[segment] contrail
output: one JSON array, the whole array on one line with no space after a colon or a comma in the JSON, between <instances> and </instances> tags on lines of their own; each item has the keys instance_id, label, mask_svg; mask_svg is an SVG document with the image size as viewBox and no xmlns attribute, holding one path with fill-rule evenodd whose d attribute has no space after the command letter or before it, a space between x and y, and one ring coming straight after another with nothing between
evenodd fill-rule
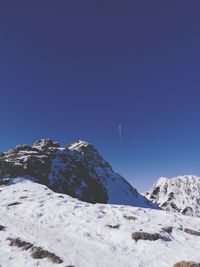
<instances>
[{"instance_id":1,"label":"contrail","mask_svg":"<svg viewBox=\"0 0 200 267\"><path fill-rule=\"evenodd\" d=\"M121 172L123 168L123 164L122 151L122 126L123 125L119 124L119 134L120 148L120 156L121 168Z\"/></svg>"}]
</instances>

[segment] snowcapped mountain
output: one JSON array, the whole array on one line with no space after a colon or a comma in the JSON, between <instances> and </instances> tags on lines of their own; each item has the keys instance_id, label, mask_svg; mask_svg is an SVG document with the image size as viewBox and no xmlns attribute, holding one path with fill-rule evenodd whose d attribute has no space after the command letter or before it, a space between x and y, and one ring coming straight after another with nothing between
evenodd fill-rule
<instances>
[{"instance_id":1,"label":"snowcapped mountain","mask_svg":"<svg viewBox=\"0 0 200 267\"><path fill-rule=\"evenodd\" d=\"M48 139L41 139L34 143L33 146L24 145L20 145L4 153L0 153L0 183L6 182L5 178L10 177L14 178L19 176L33 178L38 182L44 185L46 185L55 192L64 193L77 198L83 201L94 203L106 203L130 205L142 207L156 207L151 202L141 195L121 176L113 171L109 163L105 161L95 148L90 144L84 141L77 141L65 147L60 147L58 143Z\"/></svg>"},{"instance_id":2,"label":"snowcapped mountain","mask_svg":"<svg viewBox=\"0 0 200 267\"><path fill-rule=\"evenodd\" d=\"M173 213L171 214L163 210L149 209L128 206L104 204L90 204L68 196L64 194L55 193L45 186L23 178L18 178L10 180L10 184L0 186L0 267L51 267L55 266L66 267L96 267L100 266L113 267L177 267L190 266L199 267L199 265L191 262L200 262L200 256L199 252L200 244L200 218L191 217ZM183 262L188 261L184 265Z\"/></svg>"},{"instance_id":3,"label":"snowcapped mountain","mask_svg":"<svg viewBox=\"0 0 200 267\"><path fill-rule=\"evenodd\" d=\"M168 211L177 212L187 215L196 216L200 216L200 177L189 175L191 176L180 176L170 179L162 177L154 184L152 189L148 192L144 193L147 198L160 207Z\"/></svg>"}]
</instances>

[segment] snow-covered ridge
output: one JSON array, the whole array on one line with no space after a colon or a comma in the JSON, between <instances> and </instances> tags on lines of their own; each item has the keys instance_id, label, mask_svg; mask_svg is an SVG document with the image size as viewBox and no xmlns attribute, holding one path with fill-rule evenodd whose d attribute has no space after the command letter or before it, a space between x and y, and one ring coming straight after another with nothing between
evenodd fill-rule
<instances>
[{"instance_id":1,"label":"snow-covered ridge","mask_svg":"<svg viewBox=\"0 0 200 267\"><path fill-rule=\"evenodd\" d=\"M75 142L74 142L69 145L68 144L68 149L71 150L79 150L83 147L88 147L90 144L89 143L85 141L80 140Z\"/></svg>"},{"instance_id":2,"label":"snow-covered ridge","mask_svg":"<svg viewBox=\"0 0 200 267\"><path fill-rule=\"evenodd\" d=\"M198 236L200 229L200 219L176 214L171 214L161 210L146 209L128 206L103 204L90 204L68 196L64 194L55 193L45 186L23 178L15 178L9 186L0 186L0 227L0 261L0 267L50 267L57 266L64 267L68 266L83 267L97 267L101 266L112 267L173 267L175 263L183 260L188 261L200 262L199 248L200 246L200 236ZM44 254L42 260L40 253L33 257L32 248L28 249L24 249L25 245L21 244L10 245L13 239L20 240L54 254L63 262L59 264L53 262ZM133 239L134 233L144 233L161 235L164 239L140 240L136 241ZM191 235L189 231L184 229L190 229L197 232L197 235Z\"/></svg>"},{"instance_id":3,"label":"snow-covered ridge","mask_svg":"<svg viewBox=\"0 0 200 267\"><path fill-rule=\"evenodd\" d=\"M192 175L186 175L184 176L178 176L170 179L162 177L155 183L150 191L144 194L147 198L158 205L162 208L168 211L178 212L187 215L196 216L200 216L200 177Z\"/></svg>"},{"instance_id":4,"label":"snow-covered ridge","mask_svg":"<svg viewBox=\"0 0 200 267\"><path fill-rule=\"evenodd\" d=\"M64 147L60 147L58 143L53 141L50 139L42 139L35 142L32 146L24 145L20 145L4 153L0 153L0 179L8 177L18 177L16 176L31 177L37 179L39 183L46 185L54 191L67 194L73 197L76 197L84 201L94 203L106 203L130 205L142 207L147 207L156 208L153 204L143 196L125 180L126 179L114 172L112 168L108 162L104 160L102 156L98 152L91 144L85 141L80 141L74 142Z\"/></svg>"}]
</instances>

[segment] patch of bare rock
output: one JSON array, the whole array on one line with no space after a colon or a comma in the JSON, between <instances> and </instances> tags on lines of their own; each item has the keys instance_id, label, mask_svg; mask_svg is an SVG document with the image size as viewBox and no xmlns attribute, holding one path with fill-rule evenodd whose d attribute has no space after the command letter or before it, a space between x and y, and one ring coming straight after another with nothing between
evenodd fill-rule
<instances>
[{"instance_id":1,"label":"patch of bare rock","mask_svg":"<svg viewBox=\"0 0 200 267\"><path fill-rule=\"evenodd\" d=\"M172 266L175 267L200 267L200 263L198 263L187 261L181 261L179 262L178 262L174 265Z\"/></svg>"},{"instance_id":2,"label":"patch of bare rock","mask_svg":"<svg viewBox=\"0 0 200 267\"><path fill-rule=\"evenodd\" d=\"M134 239L136 241L140 240L144 240L155 241L161 239L159 240L167 241L171 241L171 239L166 236L162 235L159 233L155 233L139 232L136 232L132 233L132 239Z\"/></svg>"},{"instance_id":3,"label":"patch of bare rock","mask_svg":"<svg viewBox=\"0 0 200 267\"><path fill-rule=\"evenodd\" d=\"M53 253L43 249L43 248L36 246L35 247L32 243L19 239L21 238L14 238L10 239L10 244L8 245L18 247L24 250L30 250L32 258L37 259L42 259L47 258L53 262L58 264L63 263L63 261L60 257Z\"/></svg>"}]
</instances>

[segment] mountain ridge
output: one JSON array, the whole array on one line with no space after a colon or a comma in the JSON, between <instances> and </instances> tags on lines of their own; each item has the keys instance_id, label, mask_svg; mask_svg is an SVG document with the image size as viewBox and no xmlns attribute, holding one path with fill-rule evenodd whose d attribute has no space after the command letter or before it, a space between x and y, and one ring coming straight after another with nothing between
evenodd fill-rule
<instances>
[{"instance_id":1,"label":"mountain ridge","mask_svg":"<svg viewBox=\"0 0 200 267\"><path fill-rule=\"evenodd\" d=\"M200 177L193 175L182 175L169 179L161 176L153 186L150 191L144 193L143 195L147 197L151 202L156 204L161 208L171 212L181 213L185 215L195 216L200 217Z\"/></svg>"},{"instance_id":2,"label":"mountain ridge","mask_svg":"<svg viewBox=\"0 0 200 267\"><path fill-rule=\"evenodd\" d=\"M46 185L55 192L64 193L73 197L79 198L80 200L93 203L105 203L131 205L142 207L156 208L157 207L143 196L120 175L114 172L110 165L99 153L94 146L87 142L79 140L64 147L61 147L58 142L55 142L50 139L40 139L31 146L29 145L19 145L12 149L0 154L0 177L5 179L7 177L32 177L42 184Z\"/></svg>"}]
</instances>

